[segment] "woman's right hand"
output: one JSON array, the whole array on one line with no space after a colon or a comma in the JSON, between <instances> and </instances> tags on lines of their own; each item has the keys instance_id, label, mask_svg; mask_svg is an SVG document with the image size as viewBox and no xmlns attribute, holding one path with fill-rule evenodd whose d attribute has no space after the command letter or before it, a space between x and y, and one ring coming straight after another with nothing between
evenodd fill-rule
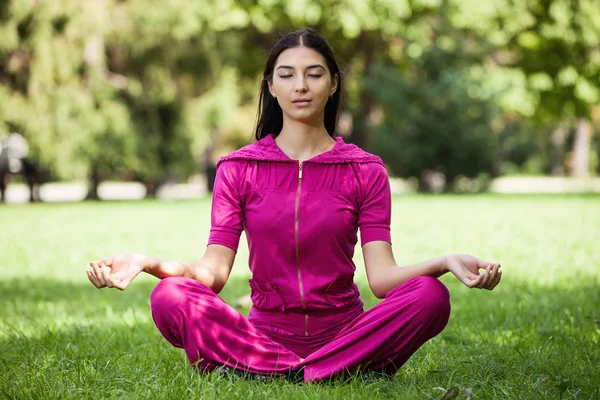
<instances>
[{"instance_id":1,"label":"woman's right hand","mask_svg":"<svg viewBox=\"0 0 600 400\"><path fill-rule=\"evenodd\" d=\"M139 254L120 254L108 258L95 260L90 262L91 269L86 270L87 275L89 280L99 289L104 287L115 288L123 291L129 284L139 273L143 271L150 257Z\"/></svg>"},{"instance_id":2,"label":"woman's right hand","mask_svg":"<svg viewBox=\"0 0 600 400\"><path fill-rule=\"evenodd\" d=\"M501 265L498 263L492 263L467 254L453 254L445 257L446 263L446 270L452 273L469 288L478 288L492 290L499 284L502 274L500 270ZM478 272L483 269L483 274Z\"/></svg>"}]
</instances>

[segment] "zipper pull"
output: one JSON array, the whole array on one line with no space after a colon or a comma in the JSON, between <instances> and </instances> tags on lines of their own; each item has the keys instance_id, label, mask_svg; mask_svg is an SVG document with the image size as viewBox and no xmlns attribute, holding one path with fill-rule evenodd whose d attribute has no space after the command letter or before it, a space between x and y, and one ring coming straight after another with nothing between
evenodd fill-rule
<instances>
[{"instance_id":1,"label":"zipper pull","mask_svg":"<svg viewBox=\"0 0 600 400\"><path fill-rule=\"evenodd\" d=\"M299 179L303 179L302 178L303 162L299 162Z\"/></svg>"}]
</instances>

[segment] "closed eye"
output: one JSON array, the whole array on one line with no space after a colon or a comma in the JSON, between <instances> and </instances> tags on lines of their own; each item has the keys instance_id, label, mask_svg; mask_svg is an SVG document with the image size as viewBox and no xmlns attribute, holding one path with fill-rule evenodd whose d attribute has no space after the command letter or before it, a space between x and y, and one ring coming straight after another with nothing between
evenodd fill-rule
<instances>
[{"instance_id":1,"label":"closed eye","mask_svg":"<svg viewBox=\"0 0 600 400\"><path fill-rule=\"evenodd\" d=\"M320 74L310 74L307 76L314 78L319 78L323 76ZM294 75L279 75L280 78L285 79L292 77Z\"/></svg>"}]
</instances>

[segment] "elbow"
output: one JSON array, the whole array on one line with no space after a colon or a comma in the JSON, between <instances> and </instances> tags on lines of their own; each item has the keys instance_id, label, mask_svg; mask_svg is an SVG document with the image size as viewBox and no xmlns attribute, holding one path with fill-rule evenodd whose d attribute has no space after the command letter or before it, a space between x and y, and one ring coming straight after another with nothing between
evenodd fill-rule
<instances>
[{"instance_id":1,"label":"elbow","mask_svg":"<svg viewBox=\"0 0 600 400\"><path fill-rule=\"evenodd\" d=\"M208 287L216 294L220 293L224 287L227 279L223 279L219 274L214 272L211 268L208 268L204 265L200 264L196 266L193 272L189 277L197 281L202 283Z\"/></svg>"},{"instance_id":2,"label":"elbow","mask_svg":"<svg viewBox=\"0 0 600 400\"><path fill-rule=\"evenodd\" d=\"M378 299L384 299L387 294L388 290L384 287L378 282L369 282L369 286L374 296Z\"/></svg>"},{"instance_id":3,"label":"elbow","mask_svg":"<svg viewBox=\"0 0 600 400\"><path fill-rule=\"evenodd\" d=\"M221 283L217 281L216 281L211 285L211 289L212 289L214 293L218 295L221 292L225 285L224 283Z\"/></svg>"},{"instance_id":4,"label":"elbow","mask_svg":"<svg viewBox=\"0 0 600 400\"><path fill-rule=\"evenodd\" d=\"M225 273L225 269L216 269L218 270L211 271L209 280L211 281L210 287L216 295L222 291L226 284L229 276L229 274Z\"/></svg>"}]
</instances>

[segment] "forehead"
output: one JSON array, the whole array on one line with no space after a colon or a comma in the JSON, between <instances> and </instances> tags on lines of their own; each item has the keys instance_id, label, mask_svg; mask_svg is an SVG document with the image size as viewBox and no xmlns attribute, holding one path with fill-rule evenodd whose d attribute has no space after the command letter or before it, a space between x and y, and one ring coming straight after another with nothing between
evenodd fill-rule
<instances>
[{"instance_id":1,"label":"forehead","mask_svg":"<svg viewBox=\"0 0 600 400\"><path fill-rule=\"evenodd\" d=\"M304 47L296 47L287 49L280 54L277 59L275 65L275 69L281 65L290 66L297 69L303 69L309 66L318 64L322 65L327 70L327 64L325 58L318 52L310 48Z\"/></svg>"}]
</instances>

